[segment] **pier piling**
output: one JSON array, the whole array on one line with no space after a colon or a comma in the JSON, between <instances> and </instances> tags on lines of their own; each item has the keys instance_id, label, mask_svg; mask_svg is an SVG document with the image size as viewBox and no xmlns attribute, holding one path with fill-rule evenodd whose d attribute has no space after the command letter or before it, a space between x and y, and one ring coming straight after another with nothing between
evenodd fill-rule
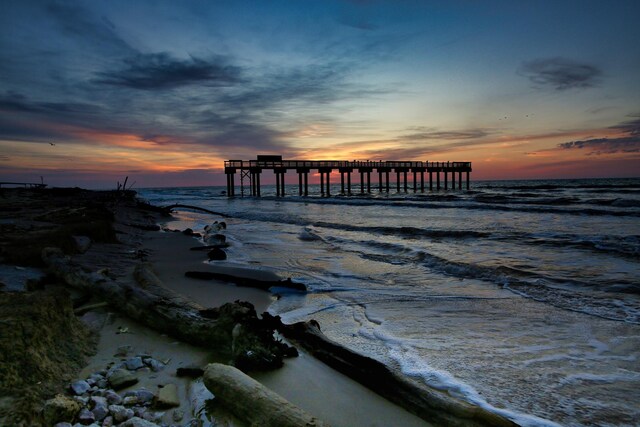
<instances>
[{"instance_id":1,"label":"pier piling","mask_svg":"<svg viewBox=\"0 0 640 427\"><path fill-rule=\"evenodd\" d=\"M261 197L261 172L266 169L274 171L276 182L276 197L284 197L286 193L285 175L288 170L295 170L298 174L298 196L309 196L308 181L308 175L313 170L317 170L320 175L320 185L321 195L327 197L331 195L330 173L337 168L340 173L340 194L352 195L351 174L356 168L360 175L360 194L371 193L371 172L378 172L378 192L390 192L390 172L395 172L396 178L396 189L399 194L402 190L408 194L408 173L412 172L413 188L415 194L418 190L418 172L420 176L420 191L425 192L425 171L429 174L429 190L434 191L434 174L436 190L441 190L441 180L440 173L444 173L444 189L449 191L449 181L448 174L451 173L451 191L456 189L456 173L458 173L458 190L462 190L463 184L463 173L466 173L466 189L470 190L470 174L472 170L470 162L434 162L412 161L352 161L330 160L317 161L311 160L283 160L281 156L259 155L256 160L245 161L239 160L230 160L225 162L225 171L227 181L226 192L229 197L235 197L235 174L240 171L240 194L244 195L245 178L249 178L250 184L250 196Z\"/></svg>"}]
</instances>

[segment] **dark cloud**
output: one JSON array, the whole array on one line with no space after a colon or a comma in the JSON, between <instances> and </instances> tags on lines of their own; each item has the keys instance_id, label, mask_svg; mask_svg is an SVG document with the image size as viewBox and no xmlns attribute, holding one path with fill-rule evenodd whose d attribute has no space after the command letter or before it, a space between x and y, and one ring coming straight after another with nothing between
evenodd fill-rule
<instances>
[{"instance_id":1,"label":"dark cloud","mask_svg":"<svg viewBox=\"0 0 640 427\"><path fill-rule=\"evenodd\" d=\"M599 85L602 77L602 71L594 65L576 62L566 58L557 57L555 58L539 59L523 63L518 70L518 74L528 77L531 82L537 87L544 88L552 88L558 91L562 91L572 89L581 89L594 87Z\"/></svg>"},{"instance_id":2,"label":"dark cloud","mask_svg":"<svg viewBox=\"0 0 640 427\"><path fill-rule=\"evenodd\" d=\"M71 102L66 103L62 102L31 102L25 95L11 91L7 91L4 95L0 95L0 110L7 113L14 112L26 112L50 114L66 114L89 113L97 113L100 109L96 105L87 103Z\"/></svg>"},{"instance_id":3,"label":"dark cloud","mask_svg":"<svg viewBox=\"0 0 640 427\"><path fill-rule=\"evenodd\" d=\"M627 121L610 127L610 129L617 129L629 135L627 136L612 138L597 138L567 142L558 144L558 148L563 149L582 149L587 151L589 155L597 155L621 153L640 153L640 118L635 120Z\"/></svg>"},{"instance_id":4,"label":"dark cloud","mask_svg":"<svg viewBox=\"0 0 640 427\"><path fill-rule=\"evenodd\" d=\"M192 57L187 60L178 60L165 53L156 53L154 54L141 54L124 60L125 67L121 70L100 72L96 74L100 77L95 81L99 83L145 90L168 89L198 83L216 86L225 86L241 82L241 68L227 64L225 60L219 57L208 60Z\"/></svg>"},{"instance_id":5,"label":"dark cloud","mask_svg":"<svg viewBox=\"0 0 640 427\"><path fill-rule=\"evenodd\" d=\"M484 129L455 130L451 131L440 131L433 129L416 128L419 132L402 136L401 139L410 140L463 140L483 138L490 135L491 133Z\"/></svg>"},{"instance_id":6,"label":"dark cloud","mask_svg":"<svg viewBox=\"0 0 640 427\"><path fill-rule=\"evenodd\" d=\"M85 43L99 49L103 52L118 53L133 52L133 49L117 34L115 25L106 17L99 17L87 9L76 3L72 3L56 1L46 5L46 10L53 19L61 28L64 34L79 42Z\"/></svg>"},{"instance_id":7,"label":"dark cloud","mask_svg":"<svg viewBox=\"0 0 640 427\"><path fill-rule=\"evenodd\" d=\"M610 127L612 129L620 130L633 136L640 136L640 118L636 118L632 120L626 121L621 123Z\"/></svg>"},{"instance_id":8,"label":"dark cloud","mask_svg":"<svg viewBox=\"0 0 640 427\"><path fill-rule=\"evenodd\" d=\"M601 138L573 141L559 144L558 147L562 149L583 149L587 150L589 155L596 155L622 153L636 153L640 152L640 135L636 136L617 138Z\"/></svg>"}]
</instances>

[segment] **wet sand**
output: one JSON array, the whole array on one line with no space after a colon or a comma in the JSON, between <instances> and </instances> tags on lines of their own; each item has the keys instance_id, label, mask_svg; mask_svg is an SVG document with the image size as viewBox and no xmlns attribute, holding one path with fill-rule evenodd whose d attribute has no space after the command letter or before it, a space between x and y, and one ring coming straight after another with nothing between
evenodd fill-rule
<instances>
[{"instance_id":1,"label":"wet sand","mask_svg":"<svg viewBox=\"0 0 640 427\"><path fill-rule=\"evenodd\" d=\"M403 425L408 427L429 426L426 422L369 390L351 379L332 369L302 350L299 357L286 360L283 368L270 372L253 374L254 378L308 412L336 427L353 427ZM274 297L269 293L261 290L240 287L213 281L203 281L183 277L186 270L211 271L230 274L233 268L233 274L259 278L263 280L276 280L283 279L271 271L218 265L204 261L207 253L188 250L199 243L193 238L176 232L146 233L143 244L159 278L167 287L205 306L214 306L239 299L249 301L255 305L258 313L264 312Z\"/></svg>"}]
</instances>

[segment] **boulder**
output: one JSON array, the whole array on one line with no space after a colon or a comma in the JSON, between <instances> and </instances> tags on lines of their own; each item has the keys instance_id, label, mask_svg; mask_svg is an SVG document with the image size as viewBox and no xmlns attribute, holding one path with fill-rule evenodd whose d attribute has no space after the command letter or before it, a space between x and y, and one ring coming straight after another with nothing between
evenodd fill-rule
<instances>
[{"instance_id":1,"label":"boulder","mask_svg":"<svg viewBox=\"0 0 640 427\"><path fill-rule=\"evenodd\" d=\"M207 253L208 257L210 261L213 260L226 260L227 258L226 252L222 249L218 248L213 248L212 250Z\"/></svg>"},{"instance_id":2,"label":"boulder","mask_svg":"<svg viewBox=\"0 0 640 427\"><path fill-rule=\"evenodd\" d=\"M91 386L87 381L83 380L80 380L75 382L70 385L71 390L75 395L80 396L86 393L90 390Z\"/></svg>"},{"instance_id":3,"label":"boulder","mask_svg":"<svg viewBox=\"0 0 640 427\"><path fill-rule=\"evenodd\" d=\"M112 390L108 390L104 392L104 397L106 398L108 405L120 405L122 402L122 398L119 394Z\"/></svg>"},{"instance_id":4,"label":"boulder","mask_svg":"<svg viewBox=\"0 0 640 427\"><path fill-rule=\"evenodd\" d=\"M125 361L126 368L129 370L136 370L141 368L145 366L143 362L141 357L134 357Z\"/></svg>"},{"instance_id":5,"label":"boulder","mask_svg":"<svg viewBox=\"0 0 640 427\"><path fill-rule=\"evenodd\" d=\"M58 394L53 398L45 402L43 410L43 417L46 425L54 425L61 422L72 422L81 409L80 404L71 398L60 394Z\"/></svg>"},{"instance_id":6,"label":"boulder","mask_svg":"<svg viewBox=\"0 0 640 427\"><path fill-rule=\"evenodd\" d=\"M85 408L82 408L79 413L77 417L79 423L83 425L89 425L93 424L96 420L94 413Z\"/></svg>"},{"instance_id":7,"label":"boulder","mask_svg":"<svg viewBox=\"0 0 640 427\"><path fill-rule=\"evenodd\" d=\"M180 406L180 400L178 394L177 385L170 383L159 389L159 390L156 402L156 406L159 408L164 408L175 407Z\"/></svg>"},{"instance_id":8,"label":"boulder","mask_svg":"<svg viewBox=\"0 0 640 427\"><path fill-rule=\"evenodd\" d=\"M161 370L165 368L164 367L165 365L161 362L155 359L151 358L146 358L148 359L144 359L145 364L154 372L162 371Z\"/></svg>"},{"instance_id":9,"label":"boulder","mask_svg":"<svg viewBox=\"0 0 640 427\"><path fill-rule=\"evenodd\" d=\"M133 417L134 413L132 409L126 408L121 405L110 405L108 409L112 415L115 423L121 423Z\"/></svg>"},{"instance_id":10,"label":"boulder","mask_svg":"<svg viewBox=\"0 0 640 427\"><path fill-rule=\"evenodd\" d=\"M326 426L326 424L297 407L276 393L272 391L234 367L216 363L208 365L205 370L204 381L207 388L215 395L215 399L234 415L249 425L257 425L265 427L273 427Z\"/></svg>"},{"instance_id":11,"label":"boulder","mask_svg":"<svg viewBox=\"0 0 640 427\"><path fill-rule=\"evenodd\" d=\"M114 390L119 390L135 384L139 381L136 375L126 370L122 369L115 369L108 378L111 385Z\"/></svg>"}]
</instances>

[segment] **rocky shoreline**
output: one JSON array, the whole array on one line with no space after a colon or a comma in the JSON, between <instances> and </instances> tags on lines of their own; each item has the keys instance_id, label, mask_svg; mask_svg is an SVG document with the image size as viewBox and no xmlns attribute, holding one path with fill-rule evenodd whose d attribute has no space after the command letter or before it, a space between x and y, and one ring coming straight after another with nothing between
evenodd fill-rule
<instances>
[{"instance_id":1,"label":"rocky shoreline","mask_svg":"<svg viewBox=\"0 0 640 427\"><path fill-rule=\"evenodd\" d=\"M239 286L215 305L201 305L190 299L188 288L166 286L153 269L164 265L149 263L150 249L144 240L159 230L158 222L169 219L168 210L141 203L132 192L114 191L104 192L75 189L0 190L0 263L9 268L41 268L48 273L27 282L27 292L13 292L14 284L5 284L5 292L0 292L1 330L6 339L0 341L1 362L9 368L0 370L0 425L113 426L326 425L255 382L242 372L280 368L285 357L296 357L299 351L277 337L276 330L295 341L316 357L414 414L435 425L515 425L508 420L402 378L374 360L356 354L328 340L313 323L286 325L265 313L259 317L252 303L236 301L231 297L263 300L269 287L288 287L304 293L304 287L263 270L254 274L226 266L198 272L181 264L183 280L214 282L201 299L208 301L225 286ZM212 222L200 240L207 246L191 248L196 255L208 252L209 259L224 259L226 222ZM61 310L48 310L28 332L23 326L30 315L15 308L45 307L40 303L20 301L25 298L41 298L48 295ZM57 330L52 340L31 332L49 333L43 323ZM173 270L163 273L164 280L179 280ZM191 229L175 234L199 237ZM255 404L268 400L260 413ZM85 360L93 352L90 372ZM37 346L41 357L32 357ZM251 416L241 408L252 407Z\"/></svg>"}]
</instances>

